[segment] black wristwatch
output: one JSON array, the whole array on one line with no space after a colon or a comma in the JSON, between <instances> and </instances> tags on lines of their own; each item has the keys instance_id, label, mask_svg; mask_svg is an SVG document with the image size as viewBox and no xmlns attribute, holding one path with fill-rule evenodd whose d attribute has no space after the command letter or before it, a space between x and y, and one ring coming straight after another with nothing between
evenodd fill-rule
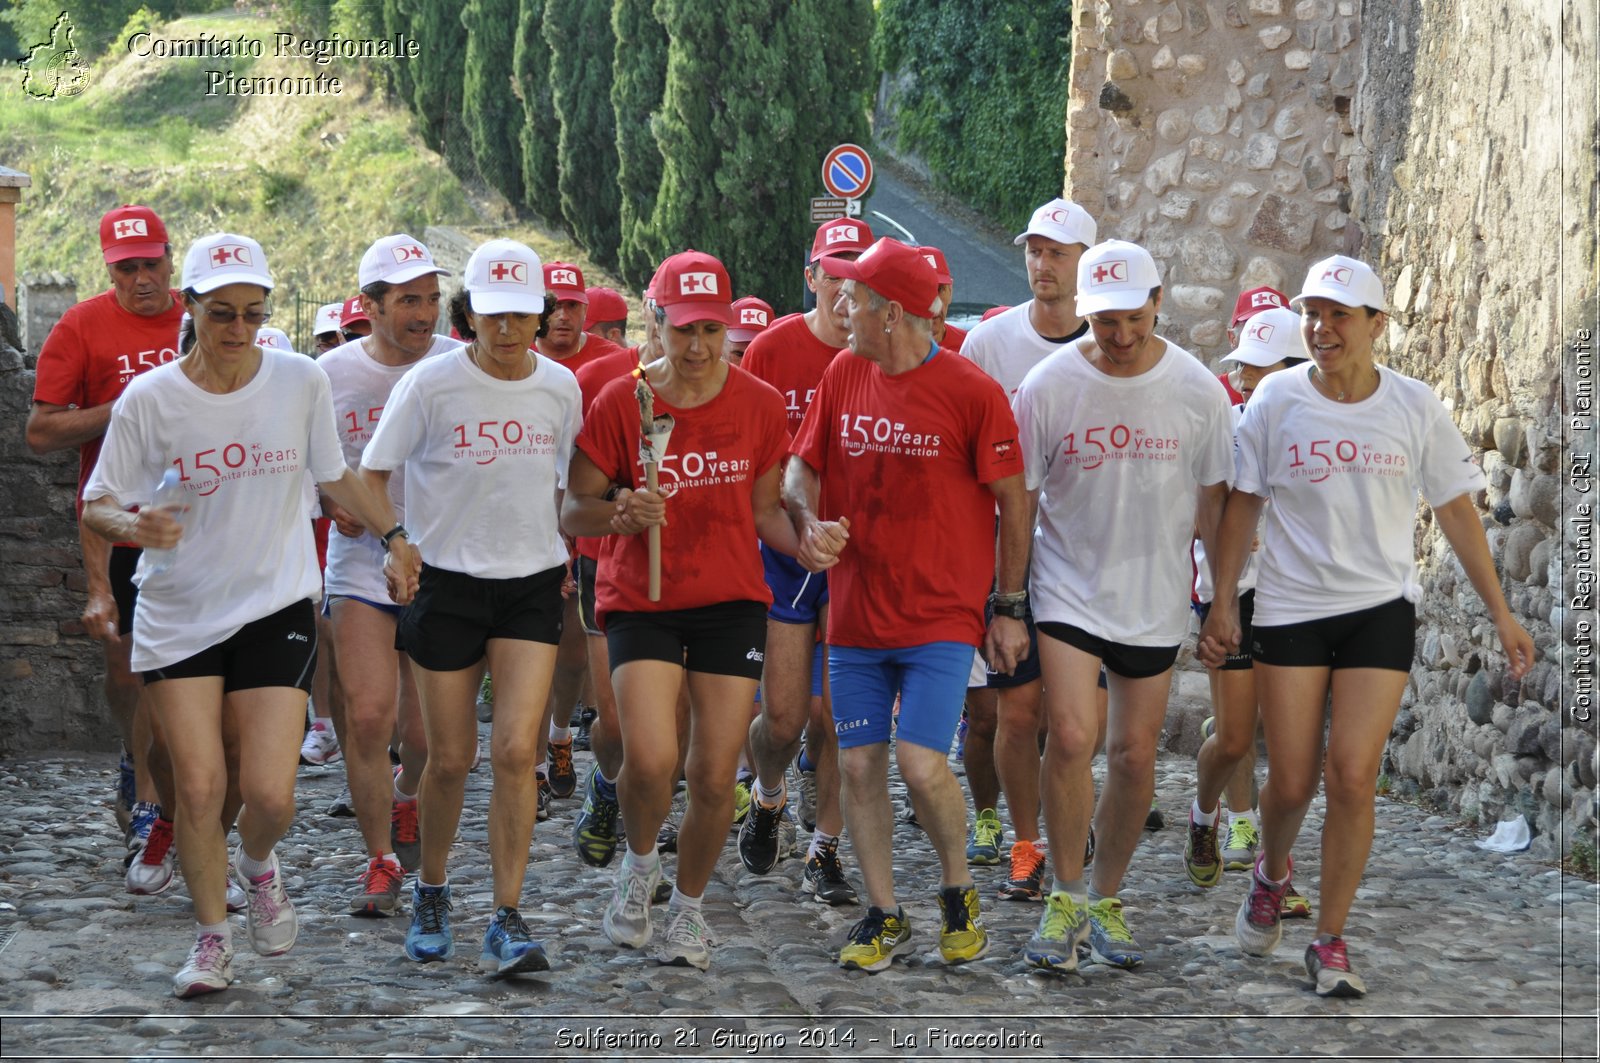
<instances>
[{"instance_id":1,"label":"black wristwatch","mask_svg":"<svg viewBox=\"0 0 1600 1063\"><path fill-rule=\"evenodd\" d=\"M405 537L409 542L409 534L406 528L401 524L397 524L381 537L381 542L387 551L393 539L397 537Z\"/></svg>"},{"instance_id":2,"label":"black wristwatch","mask_svg":"<svg viewBox=\"0 0 1600 1063\"><path fill-rule=\"evenodd\" d=\"M617 484L611 484L602 497L604 502L611 502L615 501L620 493L624 488L623 485Z\"/></svg>"},{"instance_id":3,"label":"black wristwatch","mask_svg":"<svg viewBox=\"0 0 1600 1063\"><path fill-rule=\"evenodd\" d=\"M991 594L988 601L994 617L1005 617L1024 622L1029 612L1028 595L1026 591L1007 594Z\"/></svg>"}]
</instances>

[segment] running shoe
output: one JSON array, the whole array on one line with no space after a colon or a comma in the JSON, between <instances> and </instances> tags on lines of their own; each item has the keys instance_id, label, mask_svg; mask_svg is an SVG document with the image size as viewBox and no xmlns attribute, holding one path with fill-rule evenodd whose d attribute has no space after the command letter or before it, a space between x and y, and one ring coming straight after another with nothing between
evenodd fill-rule
<instances>
[{"instance_id":1,"label":"running shoe","mask_svg":"<svg viewBox=\"0 0 1600 1063\"><path fill-rule=\"evenodd\" d=\"M476 716L479 723L490 723L493 718L493 698L492 679L490 675L485 674L481 682L476 701Z\"/></svg>"},{"instance_id":2,"label":"running shoe","mask_svg":"<svg viewBox=\"0 0 1600 1063\"><path fill-rule=\"evenodd\" d=\"M1313 912L1309 899L1299 893L1290 882L1285 889L1281 907L1281 914L1283 919L1311 919Z\"/></svg>"},{"instance_id":3,"label":"running shoe","mask_svg":"<svg viewBox=\"0 0 1600 1063\"><path fill-rule=\"evenodd\" d=\"M234 862L230 859L227 870L226 899L226 909L229 914L243 914L247 912L249 903L248 893L245 889Z\"/></svg>"},{"instance_id":4,"label":"running shoe","mask_svg":"<svg viewBox=\"0 0 1600 1063\"><path fill-rule=\"evenodd\" d=\"M1325 943L1314 941L1307 947L1304 958L1306 970L1315 983L1316 992L1322 997L1358 998L1367 994L1364 982L1352 968L1348 959L1346 945L1342 938L1335 936Z\"/></svg>"},{"instance_id":5,"label":"running shoe","mask_svg":"<svg viewBox=\"0 0 1600 1063\"><path fill-rule=\"evenodd\" d=\"M483 757L481 738L475 740L474 753L469 766L469 773L474 773L478 771L482 763Z\"/></svg>"},{"instance_id":6,"label":"running shoe","mask_svg":"<svg viewBox=\"0 0 1600 1063\"><path fill-rule=\"evenodd\" d=\"M963 761L969 728L969 719L967 709L963 708L956 731L954 756L957 761Z\"/></svg>"},{"instance_id":7,"label":"running shoe","mask_svg":"<svg viewBox=\"0 0 1600 1063\"><path fill-rule=\"evenodd\" d=\"M453 937L450 924L451 897L449 883L439 887L426 887L414 882L412 896L412 920L405 937L404 952L410 959L420 962L442 961L453 956Z\"/></svg>"},{"instance_id":8,"label":"running shoe","mask_svg":"<svg viewBox=\"0 0 1600 1063\"><path fill-rule=\"evenodd\" d=\"M1235 928L1237 938L1244 952L1259 956L1269 955L1280 944L1282 933L1281 923L1283 902L1288 882L1281 885L1274 884L1264 877L1259 860L1252 872L1252 885L1237 914Z\"/></svg>"},{"instance_id":9,"label":"running shoe","mask_svg":"<svg viewBox=\"0 0 1600 1063\"><path fill-rule=\"evenodd\" d=\"M1089 905L1090 930L1088 935L1091 957L1098 963L1130 969L1140 966L1144 958L1144 950L1132 935L1126 924L1120 899L1113 897L1106 897Z\"/></svg>"},{"instance_id":10,"label":"running shoe","mask_svg":"<svg viewBox=\"0 0 1600 1063\"><path fill-rule=\"evenodd\" d=\"M917 817L915 807L908 795L904 801L901 813L899 817L899 822L918 829L923 829Z\"/></svg>"},{"instance_id":11,"label":"running shoe","mask_svg":"<svg viewBox=\"0 0 1600 1063\"><path fill-rule=\"evenodd\" d=\"M176 998L185 999L226 989L233 980L231 961L233 952L220 933L203 933L198 935L185 963L173 978L173 991Z\"/></svg>"},{"instance_id":12,"label":"running shoe","mask_svg":"<svg viewBox=\"0 0 1600 1063\"><path fill-rule=\"evenodd\" d=\"M405 871L400 865L381 856L372 858L358 880L358 887L350 906L350 913L357 916L379 917L391 915L398 910Z\"/></svg>"},{"instance_id":13,"label":"running shoe","mask_svg":"<svg viewBox=\"0 0 1600 1063\"><path fill-rule=\"evenodd\" d=\"M751 803L751 792L753 780L749 779L740 779L735 783L734 794L734 813L732 823L734 827L739 827L747 816Z\"/></svg>"},{"instance_id":14,"label":"running shoe","mask_svg":"<svg viewBox=\"0 0 1600 1063\"><path fill-rule=\"evenodd\" d=\"M318 718L306 732L300 751L300 761L304 764L321 766L339 760L342 754L336 734L330 721Z\"/></svg>"},{"instance_id":15,"label":"running shoe","mask_svg":"<svg viewBox=\"0 0 1600 1063\"><path fill-rule=\"evenodd\" d=\"M970 866L994 866L1000 863L1000 847L1003 841L1004 830L995 809L983 809L978 812L966 848L966 859Z\"/></svg>"},{"instance_id":16,"label":"running shoe","mask_svg":"<svg viewBox=\"0 0 1600 1063\"><path fill-rule=\"evenodd\" d=\"M844 876L838 853L838 842L836 840L821 846L817 852L807 856L803 873L803 887L817 900L832 906L854 905L859 903L857 892Z\"/></svg>"},{"instance_id":17,"label":"running shoe","mask_svg":"<svg viewBox=\"0 0 1600 1063\"><path fill-rule=\"evenodd\" d=\"M1096 836L1092 824L1087 833L1083 866L1086 871L1092 866L1094 859L1096 847Z\"/></svg>"},{"instance_id":18,"label":"running shoe","mask_svg":"<svg viewBox=\"0 0 1600 1063\"><path fill-rule=\"evenodd\" d=\"M999 898L1008 900L1029 901L1041 899L1045 860L1045 851L1034 842L1026 839L1018 839L1012 845L1010 851L1010 868L1008 880L999 887Z\"/></svg>"},{"instance_id":19,"label":"running shoe","mask_svg":"<svg viewBox=\"0 0 1600 1063\"><path fill-rule=\"evenodd\" d=\"M1218 825L1215 821L1208 826L1196 822L1191 808L1184 853L1184 864L1191 882L1202 888L1212 888L1221 881L1223 868L1218 853Z\"/></svg>"},{"instance_id":20,"label":"running shoe","mask_svg":"<svg viewBox=\"0 0 1600 1063\"><path fill-rule=\"evenodd\" d=\"M662 965L695 967L702 971L708 970L710 963L710 946L714 944L700 908L696 907L669 907L663 944L656 956L657 962Z\"/></svg>"},{"instance_id":21,"label":"running shoe","mask_svg":"<svg viewBox=\"0 0 1600 1063\"><path fill-rule=\"evenodd\" d=\"M1063 892L1052 892L1048 898L1038 928L1024 949L1024 959L1030 965L1041 969L1069 972L1075 971L1078 965L1077 948L1089 940L1090 922L1087 906L1081 906L1069 895Z\"/></svg>"},{"instance_id":22,"label":"running shoe","mask_svg":"<svg viewBox=\"0 0 1600 1063\"><path fill-rule=\"evenodd\" d=\"M597 709L587 706L581 706L578 722L576 725L572 741L572 750L588 752L592 750L592 727L597 715Z\"/></svg>"},{"instance_id":23,"label":"running shoe","mask_svg":"<svg viewBox=\"0 0 1600 1063\"><path fill-rule=\"evenodd\" d=\"M816 774L814 769L808 770L801 767L801 755L797 755L793 764L796 783L798 817L801 825L809 832L816 830L817 791Z\"/></svg>"},{"instance_id":24,"label":"running shoe","mask_svg":"<svg viewBox=\"0 0 1600 1063\"><path fill-rule=\"evenodd\" d=\"M649 941L651 934L651 911L656 887L661 877L659 862L648 875L631 872L625 860L619 867L612 897L604 913L603 928L607 936L616 945L639 949Z\"/></svg>"},{"instance_id":25,"label":"running shoe","mask_svg":"<svg viewBox=\"0 0 1600 1063\"><path fill-rule=\"evenodd\" d=\"M480 969L494 977L500 978L515 974L549 970L550 964L543 945L532 939L526 923L514 907L501 906L495 913L486 931L480 958Z\"/></svg>"},{"instance_id":26,"label":"running shoe","mask_svg":"<svg viewBox=\"0 0 1600 1063\"><path fill-rule=\"evenodd\" d=\"M150 802L135 802L132 806L129 821L125 831L127 851L124 857L124 868L129 867L139 855L149 834L154 821L159 818L161 810L159 806Z\"/></svg>"},{"instance_id":27,"label":"running shoe","mask_svg":"<svg viewBox=\"0 0 1600 1063\"><path fill-rule=\"evenodd\" d=\"M297 936L297 916L283 885L281 868L275 850L269 857L270 866L268 871L247 881L246 890L249 902L246 913L248 934L252 948L260 955L273 956L285 953L293 946Z\"/></svg>"},{"instance_id":28,"label":"running shoe","mask_svg":"<svg viewBox=\"0 0 1600 1063\"><path fill-rule=\"evenodd\" d=\"M414 797L408 800L392 800L390 837L391 847L402 868L409 873L415 871L420 863L420 837L418 815L418 800Z\"/></svg>"},{"instance_id":29,"label":"running shoe","mask_svg":"<svg viewBox=\"0 0 1600 1063\"><path fill-rule=\"evenodd\" d=\"M799 855L798 834L798 824L792 812L785 806L782 812L779 828L779 840L777 856L779 862Z\"/></svg>"},{"instance_id":30,"label":"running shoe","mask_svg":"<svg viewBox=\"0 0 1600 1063\"><path fill-rule=\"evenodd\" d=\"M770 872L777 864L780 854L780 835L786 804L781 798L779 804L769 808L757 800L753 801L749 813L741 824L738 839L738 848L741 861L752 873L760 875Z\"/></svg>"},{"instance_id":31,"label":"running shoe","mask_svg":"<svg viewBox=\"0 0 1600 1063\"><path fill-rule=\"evenodd\" d=\"M120 757L118 769L118 780L114 810L116 821L126 840L128 840L136 802L136 781L134 764L129 754L124 750Z\"/></svg>"},{"instance_id":32,"label":"running shoe","mask_svg":"<svg viewBox=\"0 0 1600 1063\"><path fill-rule=\"evenodd\" d=\"M676 853L678 848L679 828L670 817L662 823L657 836L657 853Z\"/></svg>"},{"instance_id":33,"label":"running shoe","mask_svg":"<svg viewBox=\"0 0 1600 1063\"><path fill-rule=\"evenodd\" d=\"M1224 869L1228 871L1247 870L1254 866L1259 840L1259 831L1246 816L1231 820L1226 841L1223 848L1222 857Z\"/></svg>"},{"instance_id":34,"label":"running shoe","mask_svg":"<svg viewBox=\"0 0 1600 1063\"><path fill-rule=\"evenodd\" d=\"M541 822L547 821L551 816L550 805L553 798L550 784L546 776L542 774L537 774L537 800L536 821Z\"/></svg>"},{"instance_id":35,"label":"running shoe","mask_svg":"<svg viewBox=\"0 0 1600 1063\"><path fill-rule=\"evenodd\" d=\"M326 814L331 817L349 818L355 815L352 798L348 786L344 786L340 793L328 806Z\"/></svg>"},{"instance_id":36,"label":"running shoe","mask_svg":"<svg viewBox=\"0 0 1600 1063\"><path fill-rule=\"evenodd\" d=\"M573 759L573 748L572 739L562 743L547 742L547 753L549 765L548 782L553 796L562 799L569 798L574 794L577 784L576 770Z\"/></svg>"},{"instance_id":37,"label":"running shoe","mask_svg":"<svg viewBox=\"0 0 1600 1063\"><path fill-rule=\"evenodd\" d=\"M608 799L600 796L597 787L599 769L597 764L591 770L586 787L585 801L575 820L573 830L573 843L581 859L590 866L605 867L611 862L619 841L620 806L614 796Z\"/></svg>"},{"instance_id":38,"label":"running shoe","mask_svg":"<svg viewBox=\"0 0 1600 1063\"><path fill-rule=\"evenodd\" d=\"M126 870L126 892L137 895L156 895L167 889L173 883L176 857L172 822L157 815L152 821L135 857Z\"/></svg>"},{"instance_id":39,"label":"running shoe","mask_svg":"<svg viewBox=\"0 0 1600 1063\"><path fill-rule=\"evenodd\" d=\"M939 903L941 911L940 952L945 963L951 965L978 960L988 951L989 937L981 922L979 897L975 886L969 885L964 887L946 887L939 892Z\"/></svg>"},{"instance_id":40,"label":"running shoe","mask_svg":"<svg viewBox=\"0 0 1600 1063\"><path fill-rule=\"evenodd\" d=\"M874 972L888 968L896 955L910 948L911 932L908 921L901 912L887 913L880 907L869 907L867 915L853 926L839 956L839 964L846 969L857 969Z\"/></svg>"},{"instance_id":41,"label":"running shoe","mask_svg":"<svg viewBox=\"0 0 1600 1063\"><path fill-rule=\"evenodd\" d=\"M1164 829L1165 825L1164 815L1153 800L1145 821L1145 831L1156 832Z\"/></svg>"}]
</instances>

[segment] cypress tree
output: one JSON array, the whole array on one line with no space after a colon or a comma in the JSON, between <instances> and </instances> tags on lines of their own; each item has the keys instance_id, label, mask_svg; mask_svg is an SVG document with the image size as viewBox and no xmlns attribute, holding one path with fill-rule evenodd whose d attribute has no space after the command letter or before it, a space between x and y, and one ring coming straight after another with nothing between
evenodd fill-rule
<instances>
[{"instance_id":1,"label":"cypress tree","mask_svg":"<svg viewBox=\"0 0 1600 1063\"><path fill-rule=\"evenodd\" d=\"M610 100L615 41L611 25L611 0L547 0L541 31L550 50L550 86L553 109L559 125L557 152L560 207L570 232L597 262L610 267L617 263L618 212L616 123Z\"/></svg>"},{"instance_id":2,"label":"cypress tree","mask_svg":"<svg viewBox=\"0 0 1600 1063\"><path fill-rule=\"evenodd\" d=\"M547 0L520 0L513 63L516 91L524 106L520 138L524 203L540 218L553 223L561 221L558 179L558 127L550 90L550 51L541 31Z\"/></svg>"},{"instance_id":3,"label":"cypress tree","mask_svg":"<svg viewBox=\"0 0 1600 1063\"><path fill-rule=\"evenodd\" d=\"M519 132L524 119L523 108L512 92L515 39L506 31L518 15L518 0L468 0L461 16L467 33L463 79L462 118L481 176L514 204L522 203L522 165Z\"/></svg>"},{"instance_id":4,"label":"cypress tree","mask_svg":"<svg viewBox=\"0 0 1600 1063\"><path fill-rule=\"evenodd\" d=\"M407 31L418 39L421 49L412 69L412 104L419 119L424 140L432 149L444 153L447 147L462 146L461 106L463 91L462 71L467 32L461 20L459 4L451 0L414 0L415 14ZM461 156L453 151L449 157L453 161Z\"/></svg>"},{"instance_id":5,"label":"cypress tree","mask_svg":"<svg viewBox=\"0 0 1600 1063\"><path fill-rule=\"evenodd\" d=\"M668 43L666 30L654 14L654 0L615 0L612 14L615 48L611 94L616 139L619 235L618 268L626 283L641 290L666 252L653 227L653 215L663 167L662 156L652 128L662 104Z\"/></svg>"}]
</instances>

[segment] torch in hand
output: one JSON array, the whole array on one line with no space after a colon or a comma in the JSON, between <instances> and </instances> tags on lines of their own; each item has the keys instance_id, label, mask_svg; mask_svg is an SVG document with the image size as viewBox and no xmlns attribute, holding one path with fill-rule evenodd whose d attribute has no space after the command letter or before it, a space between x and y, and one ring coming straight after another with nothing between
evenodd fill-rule
<instances>
[{"instance_id":1,"label":"torch in hand","mask_svg":"<svg viewBox=\"0 0 1600 1063\"><path fill-rule=\"evenodd\" d=\"M666 452L674 422L672 414L655 415L654 410L654 396L642 369L634 370L637 378L635 390L640 412L640 460L645 472L645 488L654 494L659 492L659 461ZM651 602L659 602L661 593L661 545L659 525L652 525L647 530L649 572L648 581L648 597Z\"/></svg>"}]
</instances>

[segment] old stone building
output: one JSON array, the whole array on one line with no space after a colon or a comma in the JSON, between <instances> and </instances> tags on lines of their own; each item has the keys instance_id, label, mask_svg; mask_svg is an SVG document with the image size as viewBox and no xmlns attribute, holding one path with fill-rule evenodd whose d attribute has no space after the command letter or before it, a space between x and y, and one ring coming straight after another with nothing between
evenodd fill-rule
<instances>
[{"instance_id":1,"label":"old stone building","mask_svg":"<svg viewBox=\"0 0 1600 1063\"><path fill-rule=\"evenodd\" d=\"M1391 741L1386 771L1397 790L1422 793L1471 820L1523 814L1552 849L1594 834L1595 731L1572 673L1592 638L1594 613L1575 576L1593 573L1591 524L1570 518L1595 497L1589 477L1594 432L1571 428L1585 342L1594 326L1595 38L1594 11L1547 0L1522 0L1486 7L1431 0L1248 0L1161 2L1103 1L1076 6L1066 191L1098 216L1102 235L1144 242L1166 271L1163 330L1208 360L1226 353L1225 321L1238 290L1266 282L1293 293L1311 262L1332 253L1354 254L1376 265L1391 295L1386 363L1432 384L1478 453L1490 484L1478 501L1511 606L1536 639L1541 661L1520 683L1511 680L1479 600L1424 511L1418 543L1427 589L1419 611L1418 658Z\"/></svg>"}]
</instances>

